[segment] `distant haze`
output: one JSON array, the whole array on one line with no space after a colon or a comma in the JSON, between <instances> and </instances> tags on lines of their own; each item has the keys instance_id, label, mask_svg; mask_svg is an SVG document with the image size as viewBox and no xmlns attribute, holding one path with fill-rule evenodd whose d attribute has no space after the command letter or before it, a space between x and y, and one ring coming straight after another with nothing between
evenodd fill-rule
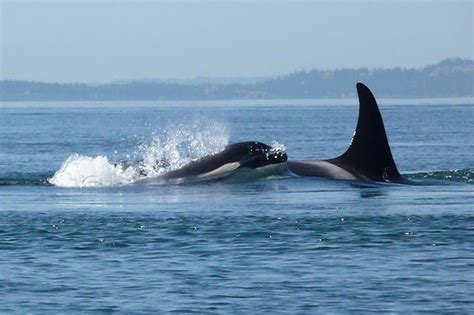
<instances>
[{"instance_id":1,"label":"distant haze","mask_svg":"<svg viewBox=\"0 0 474 315\"><path fill-rule=\"evenodd\" d=\"M238 1L58 1L16 1L0 0L0 80L28 80L52 82L76 82L93 83L140 78L157 79L182 79L200 77L255 77L279 75L303 69L368 68L411 67L423 67L449 57L474 58L473 30L474 26L473 1Z\"/></svg>"}]
</instances>

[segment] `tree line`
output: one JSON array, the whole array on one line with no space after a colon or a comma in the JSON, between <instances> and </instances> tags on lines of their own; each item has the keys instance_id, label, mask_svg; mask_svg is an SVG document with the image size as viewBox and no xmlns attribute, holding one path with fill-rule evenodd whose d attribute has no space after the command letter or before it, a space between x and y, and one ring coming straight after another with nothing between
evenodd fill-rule
<instances>
[{"instance_id":1,"label":"tree line","mask_svg":"<svg viewBox=\"0 0 474 315\"><path fill-rule=\"evenodd\" d=\"M364 82L375 91L378 97L408 98L423 97L474 97L474 61L462 59L447 59L436 64L417 69L394 68L390 69L370 69L304 70L267 80L250 84L236 83L219 84L215 83L206 83L192 84L151 81L136 81L93 85L77 83L52 83L6 80L0 81L0 101L59 101L82 100L86 101L125 100L202 100L225 99L270 99L313 98L343 98L356 96L355 82Z\"/></svg>"}]
</instances>

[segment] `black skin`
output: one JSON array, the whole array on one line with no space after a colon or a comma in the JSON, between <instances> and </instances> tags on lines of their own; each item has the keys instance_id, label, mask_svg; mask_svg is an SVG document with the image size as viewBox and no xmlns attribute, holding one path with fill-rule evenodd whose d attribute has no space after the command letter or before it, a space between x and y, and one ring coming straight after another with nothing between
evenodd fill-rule
<instances>
[{"instance_id":1,"label":"black skin","mask_svg":"<svg viewBox=\"0 0 474 315\"><path fill-rule=\"evenodd\" d=\"M283 163L287 161L287 154L283 151L274 149L270 146L260 142L250 141L227 145L221 152L205 156L182 167L183 168L167 172L159 177L163 179L170 179L196 176L210 172L226 164L237 162L240 164L239 168L246 168L253 169L267 165ZM120 165L124 170L131 166L138 167L141 176L146 176L147 174L143 167L143 160L132 162L122 160L115 164L115 168ZM154 169L169 167L169 163L166 160L156 161Z\"/></svg>"},{"instance_id":2,"label":"black skin","mask_svg":"<svg viewBox=\"0 0 474 315\"><path fill-rule=\"evenodd\" d=\"M380 182L387 182L407 184L412 184L409 180L405 179L399 172L393 158L385 130L381 114L374 96L367 86L361 83L357 83L357 89L359 100L359 116L354 136L350 145L346 152L340 156L335 158L324 160L294 161L288 161L288 167L290 171L299 176L320 177L334 179L371 181ZM351 176L334 174L332 166L336 166L350 174Z\"/></svg>"},{"instance_id":3,"label":"black skin","mask_svg":"<svg viewBox=\"0 0 474 315\"><path fill-rule=\"evenodd\" d=\"M206 156L196 161L190 163L179 169L166 173L161 177L165 179L179 178L196 176L210 172L228 163L239 162L242 169L243 167L253 169L272 164L283 163L287 161L287 156L285 152L272 150L272 147L260 142L250 141L227 145L224 150L218 153Z\"/></svg>"}]
</instances>

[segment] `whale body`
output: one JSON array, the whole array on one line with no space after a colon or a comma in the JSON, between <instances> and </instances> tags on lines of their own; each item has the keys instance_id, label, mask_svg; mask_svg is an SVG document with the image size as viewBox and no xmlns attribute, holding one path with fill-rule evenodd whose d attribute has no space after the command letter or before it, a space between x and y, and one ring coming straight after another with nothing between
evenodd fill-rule
<instances>
[{"instance_id":1,"label":"whale body","mask_svg":"<svg viewBox=\"0 0 474 315\"><path fill-rule=\"evenodd\" d=\"M286 170L287 155L285 151L260 142L252 141L229 144L220 152L206 156L190 163L178 169L167 172L158 177L161 179L181 179L185 178L196 179L210 179L226 177L232 175L240 171L254 171L266 176L279 174Z\"/></svg>"},{"instance_id":2,"label":"whale body","mask_svg":"<svg viewBox=\"0 0 474 315\"><path fill-rule=\"evenodd\" d=\"M393 158L386 134L381 114L374 96L367 86L361 83L356 84L359 101L359 115L357 125L350 145L346 152L339 156L334 158L323 160L288 161L288 168L294 174L300 176L319 177L333 179L401 183L410 183L410 181L404 178L399 172Z\"/></svg>"},{"instance_id":3,"label":"whale body","mask_svg":"<svg viewBox=\"0 0 474 315\"><path fill-rule=\"evenodd\" d=\"M282 149L272 147L264 143L253 141L248 141L228 145L221 151L217 153L208 155L187 164L175 170L166 170L169 166L166 160L156 161L152 168L156 171L160 168L164 169L160 176L148 176L147 170L144 166L143 160L133 162L127 161L120 161L114 165L126 171L130 166L142 176L142 182L166 180L170 180L176 182L219 179L231 177L234 175L240 175L244 178L259 178L274 175L279 175L287 172L287 153Z\"/></svg>"}]
</instances>

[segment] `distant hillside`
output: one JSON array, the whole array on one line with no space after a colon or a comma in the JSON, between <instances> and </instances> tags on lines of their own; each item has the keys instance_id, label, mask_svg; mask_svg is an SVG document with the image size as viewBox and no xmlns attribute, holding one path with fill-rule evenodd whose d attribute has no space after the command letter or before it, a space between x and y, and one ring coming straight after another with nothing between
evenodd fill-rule
<instances>
[{"instance_id":1,"label":"distant hillside","mask_svg":"<svg viewBox=\"0 0 474 315\"><path fill-rule=\"evenodd\" d=\"M404 98L429 97L474 97L474 60L447 59L437 64L418 69L406 69L400 68L371 70L366 68L356 69L321 70L300 71L273 79L248 84L240 83L219 84L215 83L179 83L152 81L140 81L92 85L73 83L48 83L21 81L0 81L0 101L55 101L78 100L152 100L167 99L171 100L198 99L253 99L294 98L334 98L355 97L355 83L360 81L365 83L375 91L378 97Z\"/></svg>"}]
</instances>

